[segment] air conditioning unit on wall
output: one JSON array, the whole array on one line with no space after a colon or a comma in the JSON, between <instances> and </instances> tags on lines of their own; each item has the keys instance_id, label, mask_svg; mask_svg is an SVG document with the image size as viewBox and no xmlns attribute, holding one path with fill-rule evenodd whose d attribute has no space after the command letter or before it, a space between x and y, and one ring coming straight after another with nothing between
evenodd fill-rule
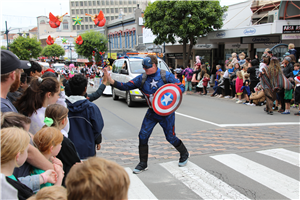
<instances>
[{"instance_id":1,"label":"air conditioning unit on wall","mask_svg":"<svg viewBox=\"0 0 300 200\"><path fill-rule=\"evenodd\" d=\"M277 10L273 10L275 11L269 11L268 14L268 23L273 23L274 21L279 19L279 11Z\"/></svg>"}]
</instances>

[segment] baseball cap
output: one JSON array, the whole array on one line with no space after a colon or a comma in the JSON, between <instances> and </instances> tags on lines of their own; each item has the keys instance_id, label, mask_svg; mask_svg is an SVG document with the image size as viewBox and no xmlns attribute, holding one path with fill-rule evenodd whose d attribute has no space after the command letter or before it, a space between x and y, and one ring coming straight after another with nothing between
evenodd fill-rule
<instances>
[{"instance_id":1,"label":"baseball cap","mask_svg":"<svg viewBox=\"0 0 300 200\"><path fill-rule=\"evenodd\" d=\"M143 68L148 69L152 67L152 62L150 57L145 57L142 62Z\"/></svg>"},{"instance_id":2,"label":"baseball cap","mask_svg":"<svg viewBox=\"0 0 300 200\"><path fill-rule=\"evenodd\" d=\"M19 60L19 59L15 54L10 51L6 50L1 50L1 74L6 74L11 72L17 69L27 69L31 68L31 65L29 61L27 61Z\"/></svg>"}]
</instances>

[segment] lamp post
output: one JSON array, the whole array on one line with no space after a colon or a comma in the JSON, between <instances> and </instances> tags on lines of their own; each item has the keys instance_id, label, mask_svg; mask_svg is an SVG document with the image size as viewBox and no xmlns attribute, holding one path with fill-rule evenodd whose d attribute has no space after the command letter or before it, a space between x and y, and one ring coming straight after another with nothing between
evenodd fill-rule
<instances>
[{"instance_id":1,"label":"lamp post","mask_svg":"<svg viewBox=\"0 0 300 200\"><path fill-rule=\"evenodd\" d=\"M14 30L19 29L19 33L20 32L20 28L17 28L9 30L7 28L7 21L5 21L6 31L5 32L7 39L7 50L9 50L9 46L8 33L12 30Z\"/></svg>"}]
</instances>

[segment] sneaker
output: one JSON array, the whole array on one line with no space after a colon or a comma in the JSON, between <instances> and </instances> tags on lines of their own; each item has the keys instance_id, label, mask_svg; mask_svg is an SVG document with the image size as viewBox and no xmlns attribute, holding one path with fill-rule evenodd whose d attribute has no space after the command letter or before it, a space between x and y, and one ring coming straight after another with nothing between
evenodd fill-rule
<instances>
[{"instance_id":1,"label":"sneaker","mask_svg":"<svg viewBox=\"0 0 300 200\"><path fill-rule=\"evenodd\" d=\"M223 98L230 98L230 96L226 96Z\"/></svg>"},{"instance_id":2,"label":"sneaker","mask_svg":"<svg viewBox=\"0 0 300 200\"><path fill-rule=\"evenodd\" d=\"M276 111L278 110L278 107L273 107L273 110Z\"/></svg>"},{"instance_id":3,"label":"sneaker","mask_svg":"<svg viewBox=\"0 0 300 200\"><path fill-rule=\"evenodd\" d=\"M271 112L266 112L268 113L266 114L273 115L273 111L269 111Z\"/></svg>"},{"instance_id":4,"label":"sneaker","mask_svg":"<svg viewBox=\"0 0 300 200\"><path fill-rule=\"evenodd\" d=\"M243 103L243 102L239 100L235 103L239 104Z\"/></svg>"},{"instance_id":5,"label":"sneaker","mask_svg":"<svg viewBox=\"0 0 300 200\"><path fill-rule=\"evenodd\" d=\"M147 170L148 169L147 165L148 164L144 162L140 162L135 168L133 171L134 174L138 174L142 172Z\"/></svg>"},{"instance_id":6,"label":"sneaker","mask_svg":"<svg viewBox=\"0 0 300 200\"><path fill-rule=\"evenodd\" d=\"M300 116L300 112L298 112L293 115L295 115Z\"/></svg>"},{"instance_id":7,"label":"sneaker","mask_svg":"<svg viewBox=\"0 0 300 200\"><path fill-rule=\"evenodd\" d=\"M232 100L236 100L238 98L235 97L233 98L232 99Z\"/></svg>"},{"instance_id":8,"label":"sneaker","mask_svg":"<svg viewBox=\"0 0 300 200\"><path fill-rule=\"evenodd\" d=\"M212 94L210 96L212 97L216 96Z\"/></svg>"},{"instance_id":9,"label":"sneaker","mask_svg":"<svg viewBox=\"0 0 300 200\"><path fill-rule=\"evenodd\" d=\"M252 105L249 103L243 103L246 105Z\"/></svg>"},{"instance_id":10,"label":"sneaker","mask_svg":"<svg viewBox=\"0 0 300 200\"><path fill-rule=\"evenodd\" d=\"M288 112L285 111L280 113L283 114L290 114L290 112L286 111Z\"/></svg>"},{"instance_id":11,"label":"sneaker","mask_svg":"<svg viewBox=\"0 0 300 200\"><path fill-rule=\"evenodd\" d=\"M256 104L252 103L253 104L248 104L251 106L256 106Z\"/></svg>"},{"instance_id":12,"label":"sneaker","mask_svg":"<svg viewBox=\"0 0 300 200\"><path fill-rule=\"evenodd\" d=\"M187 164L189 156L190 156L188 152L187 152L182 156L180 157L178 165L179 167L183 167Z\"/></svg>"}]
</instances>

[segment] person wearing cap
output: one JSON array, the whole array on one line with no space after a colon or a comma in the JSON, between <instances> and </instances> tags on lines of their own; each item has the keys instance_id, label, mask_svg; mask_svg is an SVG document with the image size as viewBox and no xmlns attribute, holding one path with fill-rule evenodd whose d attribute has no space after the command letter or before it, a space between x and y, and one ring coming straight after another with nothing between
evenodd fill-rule
<instances>
[{"instance_id":1,"label":"person wearing cap","mask_svg":"<svg viewBox=\"0 0 300 200\"><path fill-rule=\"evenodd\" d=\"M180 155L179 163L179 167L182 167L186 165L188 161L189 154L186 148L181 140L176 136L175 131L175 113L165 116L161 116L154 112L152 108L152 103L153 97L156 91L162 86L167 83L173 83L177 85L181 89L182 93L185 91L184 85L169 72L160 70L157 66L158 62L156 56L152 55L149 55L143 59L142 63L145 73L138 76L126 83L122 83L114 80L108 75L107 69L104 70L105 75L106 74L111 85L121 90L128 91L134 89L139 88L144 95L150 108L148 110L143 121L141 129L139 133L139 155L140 161L133 171L133 173L137 174L142 172L148 169L147 160L148 162L148 141L153 129L158 122L163 129L167 140L169 142L179 151Z\"/></svg>"},{"instance_id":2,"label":"person wearing cap","mask_svg":"<svg viewBox=\"0 0 300 200\"><path fill-rule=\"evenodd\" d=\"M18 89L20 85L20 81L21 69L28 69L32 66L31 65L29 61L25 61L19 60L17 56L10 51L6 50L1 50L1 112L18 112L16 108L14 106L7 98L8 91L9 92L14 92Z\"/></svg>"}]
</instances>

